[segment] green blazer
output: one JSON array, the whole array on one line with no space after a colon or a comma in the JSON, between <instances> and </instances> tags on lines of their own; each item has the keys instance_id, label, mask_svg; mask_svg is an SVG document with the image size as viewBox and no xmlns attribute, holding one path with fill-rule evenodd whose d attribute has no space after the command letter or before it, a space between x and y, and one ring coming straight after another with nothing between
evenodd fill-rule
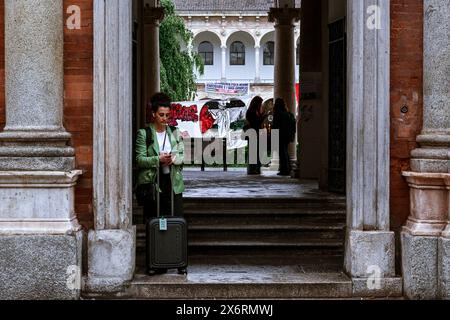
<instances>
[{"instance_id":1,"label":"green blazer","mask_svg":"<svg viewBox=\"0 0 450 320\"><path fill-rule=\"evenodd\" d=\"M157 178L156 173L160 165L159 156L159 145L155 129L152 123L149 126L153 135L153 142L147 150L146 141L146 129L140 129L137 134L136 143L136 160L139 171L137 183L138 185L156 182ZM175 194L180 194L184 192L185 188L182 174L184 155L184 144L181 138L179 130L172 131L170 127L167 127L168 136L172 147L172 153L176 155L176 159L171 167L171 179L173 188Z\"/></svg>"}]
</instances>

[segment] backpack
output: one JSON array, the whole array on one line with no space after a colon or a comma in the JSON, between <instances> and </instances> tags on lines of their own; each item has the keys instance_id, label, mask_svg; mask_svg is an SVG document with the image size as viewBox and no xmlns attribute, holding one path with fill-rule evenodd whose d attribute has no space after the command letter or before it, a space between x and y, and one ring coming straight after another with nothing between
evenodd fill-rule
<instances>
[{"instance_id":1,"label":"backpack","mask_svg":"<svg viewBox=\"0 0 450 320\"><path fill-rule=\"evenodd\" d=\"M287 117L288 121L287 125L287 129L289 141L291 143L295 141L297 129L297 124L296 119L293 113L291 112L287 112Z\"/></svg>"},{"instance_id":2,"label":"backpack","mask_svg":"<svg viewBox=\"0 0 450 320\"><path fill-rule=\"evenodd\" d=\"M153 144L153 136L150 127L147 126L145 129L146 133L146 143L148 149L149 147L149 146ZM173 134L178 128L174 126L169 126L169 127L171 130ZM177 142L179 142L178 140L177 138Z\"/></svg>"}]
</instances>

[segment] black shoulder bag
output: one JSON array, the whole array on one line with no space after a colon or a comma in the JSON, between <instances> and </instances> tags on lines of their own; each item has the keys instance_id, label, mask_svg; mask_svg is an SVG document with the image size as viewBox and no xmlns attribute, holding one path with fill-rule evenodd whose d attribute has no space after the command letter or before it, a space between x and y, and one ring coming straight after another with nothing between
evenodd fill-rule
<instances>
[{"instance_id":1,"label":"black shoulder bag","mask_svg":"<svg viewBox=\"0 0 450 320\"><path fill-rule=\"evenodd\" d=\"M152 203L152 202L156 201L157 186L155 182L152 183L137 185L136 194L136 198L139 206L143 206L146 204ZM146 129L145 127L146 135L146 143L147 151L148 153L148 149L153 142L151 129L148 126Z\"/></svg>"}]
</instances>

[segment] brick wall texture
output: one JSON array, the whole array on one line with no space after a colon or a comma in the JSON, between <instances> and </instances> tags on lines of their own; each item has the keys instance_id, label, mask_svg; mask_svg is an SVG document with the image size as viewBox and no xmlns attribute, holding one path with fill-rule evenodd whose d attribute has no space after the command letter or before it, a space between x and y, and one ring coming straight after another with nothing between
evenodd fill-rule
<instances>
[{"instance_id":1,"label":"brick wall texture","mask_svg":"<svg viewBox=\"0 0 450 320\"><path fill-rule=\"evenodd\" d=\"M416 146L416 138L422 128L423 116L423 0L391 0L391 94L391 176L390 204L391 212L391 227L396 230L405 222L409 214L409 190L405 181L402 177L401 172L409 169L410 153ZM408 113L402 113L403 106L408 108Z\"/></svg>"}]
</instances>

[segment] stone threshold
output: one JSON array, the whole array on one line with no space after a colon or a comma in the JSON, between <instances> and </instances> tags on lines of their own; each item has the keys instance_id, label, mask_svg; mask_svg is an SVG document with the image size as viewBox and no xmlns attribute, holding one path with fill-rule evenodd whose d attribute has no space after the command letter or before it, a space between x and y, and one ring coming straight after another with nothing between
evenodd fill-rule
<instances>
[{"instance_id":1,"label":"stone threshold","mask_svg":"<svg viewBox=\"0 0 450 320\"><path fill-rule=\"evenodd\" d=\"M342 272L305 272L301 266L260 266L212 265L191 265L188 276L178 275L176 270L170 270L166 275L148 276L139 271L129 285L121 292L113 294L103 294L97 295L85 294L83 298L118 299L155 300L234 299L311 299L335 298L343 299L352 297L352 281Z\"/></svg>"}]
</instances>

